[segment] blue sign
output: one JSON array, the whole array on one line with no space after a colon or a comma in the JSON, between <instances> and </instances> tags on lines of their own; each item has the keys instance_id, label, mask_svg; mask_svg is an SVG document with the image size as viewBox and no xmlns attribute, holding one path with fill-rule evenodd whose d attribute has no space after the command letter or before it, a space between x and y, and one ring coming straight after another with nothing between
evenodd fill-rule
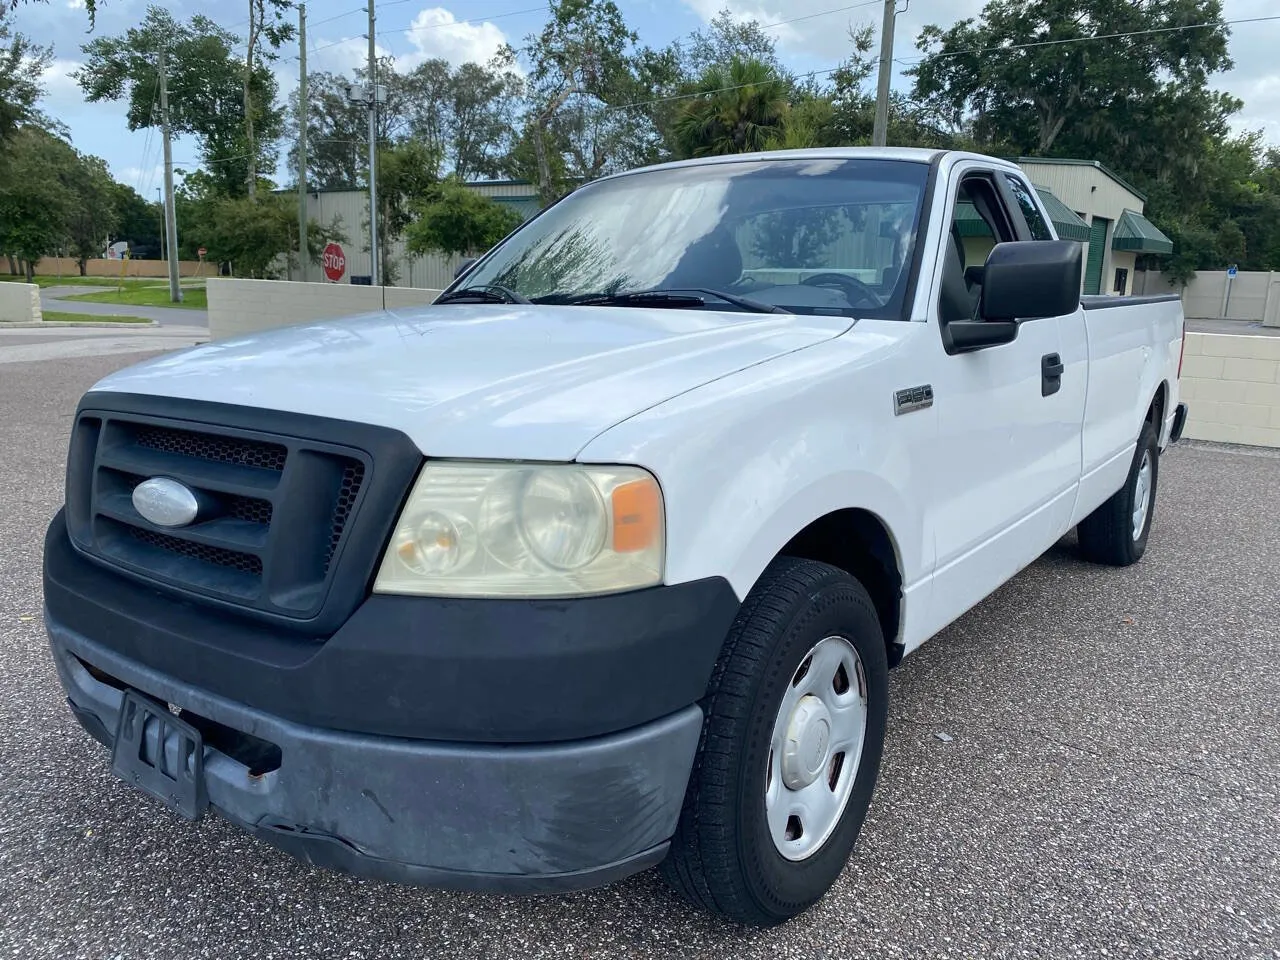
<instances>
[{"instance_id":1,"label":"blue sign","mask_svg":"<svg viewBox=\"0 0 1280 960\"><path fill-rule=\"evenodd\" d=\"M1233 264L1228 267L1227 274L1228 279L1235 279L1238 274L1238 269L1237 265Z\"/></svg>"}]
</instances>

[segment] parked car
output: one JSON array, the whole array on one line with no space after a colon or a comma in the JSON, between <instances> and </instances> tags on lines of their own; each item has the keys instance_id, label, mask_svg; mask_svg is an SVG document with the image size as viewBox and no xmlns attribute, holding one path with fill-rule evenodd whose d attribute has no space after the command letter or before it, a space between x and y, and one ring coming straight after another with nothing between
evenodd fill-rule
<instances>
[{"instance_id":1,"label":"parked car","mask_svg":"<svg viewBox=\"0 0 1280 960\"><path fill-rule=\"evenodd\" d=\"M509 892L569 890L603 884L655 865L687 899L744 924L778 924L818 901L846 866L872 797L885 736L889 669L1077 527L1081 552L1102 564L1134 564L1148 547L1163 451L1186 420L1178 389L1184 323L1177 297L1081 299L1081 246L1056 240L1036 193L1016 166L982 156L907 150L830 149L698 160L636 171L590 183L513 233L427 308L281 329L161 357L108 376L82 398L71 437L65 503L45 541L45 595L52 652L75 717L111 751L114 772L191 819L210 810L308 863L401 882Z\"/></svg>"}]
</instances>

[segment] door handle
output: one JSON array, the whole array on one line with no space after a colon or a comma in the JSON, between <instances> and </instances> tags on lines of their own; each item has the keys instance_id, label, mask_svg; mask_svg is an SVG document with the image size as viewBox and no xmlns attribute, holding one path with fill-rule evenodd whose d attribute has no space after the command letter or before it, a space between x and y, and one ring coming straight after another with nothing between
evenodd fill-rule
<instances>
[{"instance_id":1,"label":"door handle","mask_svg":"<svg viewBox=\"0 0 1280 960\"><path fill-rule=\"evenodd\" d=\"M1042 356L1042 396L1046 397L1056 393L1061 389L1062 377L1065 371L1065 367L1058 353L1051 353Z\"/></svg>"}]
</instances>

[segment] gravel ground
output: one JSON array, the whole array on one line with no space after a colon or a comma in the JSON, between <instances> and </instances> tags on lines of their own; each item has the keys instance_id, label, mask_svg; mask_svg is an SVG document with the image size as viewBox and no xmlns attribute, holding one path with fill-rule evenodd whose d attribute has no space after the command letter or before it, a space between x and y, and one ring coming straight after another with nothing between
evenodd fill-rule
<instances>
[{"instance_id":1,"label":"gravel ground","mask_svg":"<svg viewBox=\"0 0 1280 960\"><path fill-rule=\"evenodd\" d=\"M890 737L880 786L855 857L834 892L809 914L781 930L745 932L689 910L650 873L605 890L558 898L524 900L433 892L360 881L307 868L211 818L188 826L111 779L105 752L80 731L64 706L40 625L40 534L60 501L64 448L75 399L94 379L134 358L112 356L7 364L0 378L0 586L0 956L31 958L581 957L814 958L1195 957L1280 958L1280 545L1280 454L1184 443L1164 460L1158 513L1147 558L1131 570L1104 570L1081 564L1069 539L904 663L893 675Z\"/></svg>"}]
</instances>

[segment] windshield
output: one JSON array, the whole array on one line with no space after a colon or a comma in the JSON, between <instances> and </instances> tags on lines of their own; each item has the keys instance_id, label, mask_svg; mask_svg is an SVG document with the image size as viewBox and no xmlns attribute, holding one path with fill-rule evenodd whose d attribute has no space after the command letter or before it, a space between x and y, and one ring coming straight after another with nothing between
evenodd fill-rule
<instances>
[{"instance_id":1,"label":"windshield","mask_svg":"<svg viewBox=\"0 0 1280 960\"><path fill-rule=\"evenodd\" d=\"M900 319L928 167L909 161L786 158L659 169L601 181L585 186L521 228L487 256L445 296L456 296L467 290L540 303L603 302L644 305L655 302L654 292L683 294L672 304L720 310L744 309L742 301L802 313ZM716 297L718 291L740 302Z\"/></svg>"}]
</instances>

